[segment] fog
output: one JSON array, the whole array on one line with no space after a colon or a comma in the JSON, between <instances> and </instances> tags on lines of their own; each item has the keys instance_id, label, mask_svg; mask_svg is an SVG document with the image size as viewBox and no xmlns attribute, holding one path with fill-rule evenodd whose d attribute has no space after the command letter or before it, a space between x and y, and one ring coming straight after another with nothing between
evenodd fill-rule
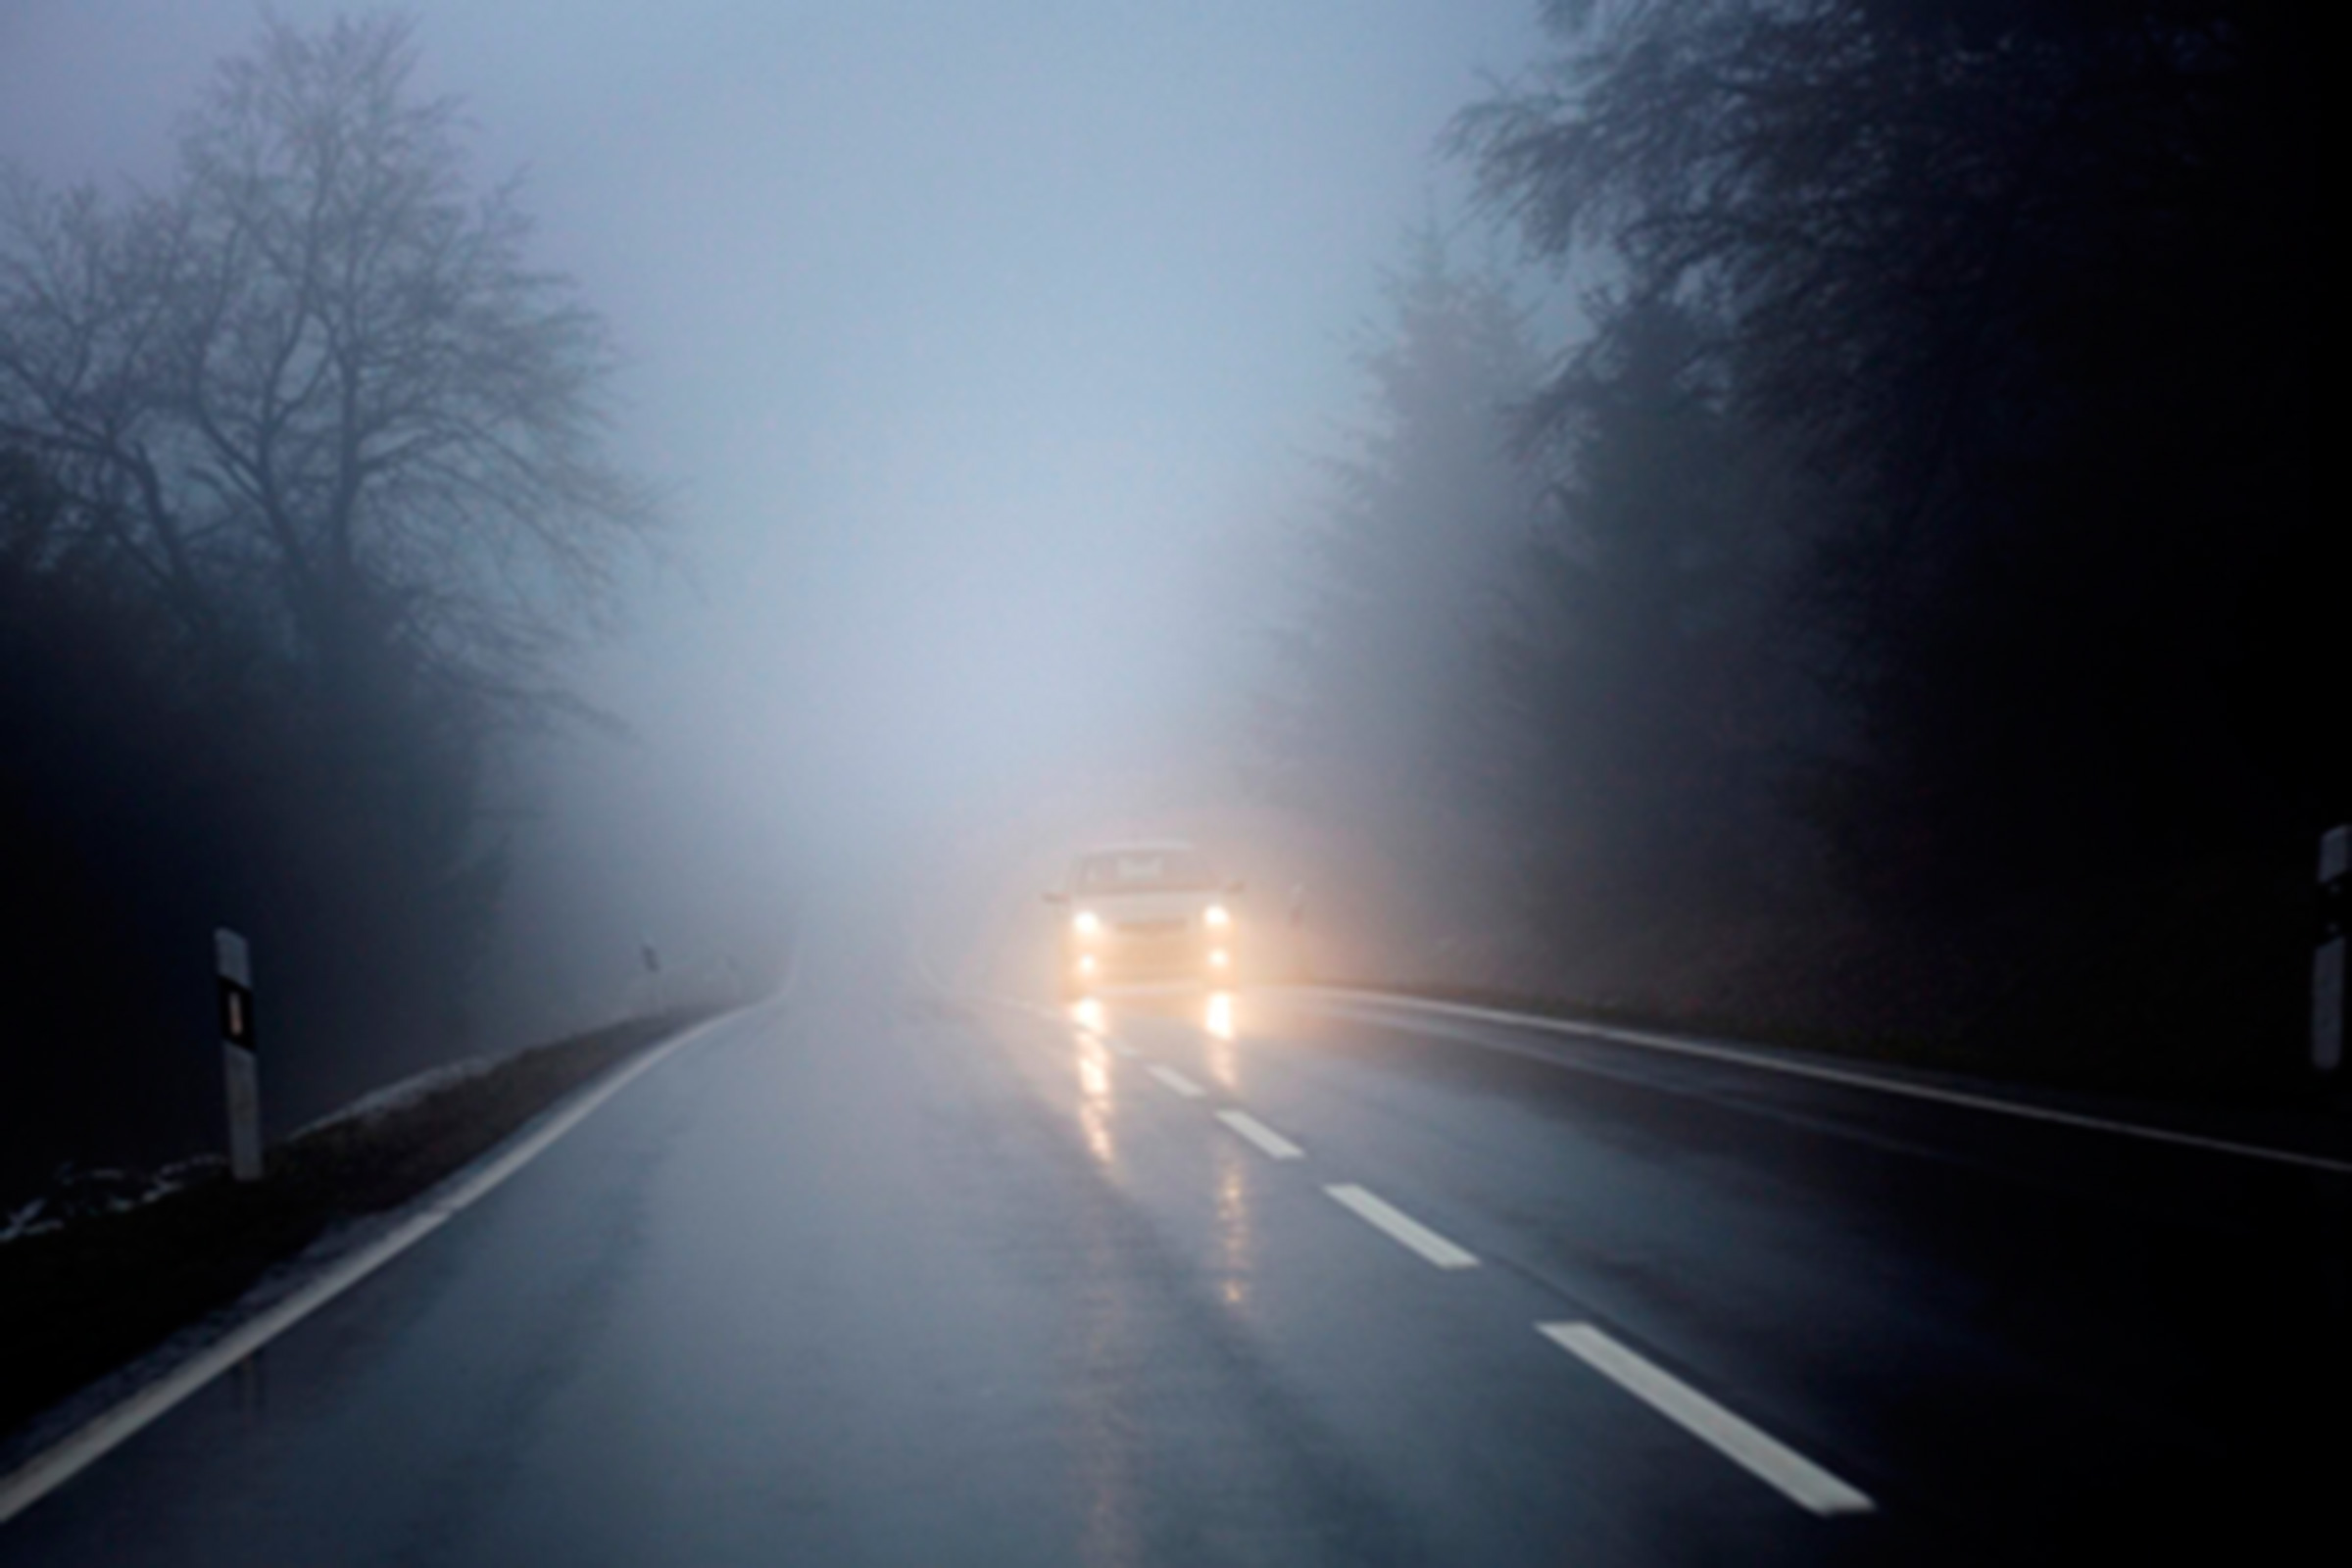
<instances>
[{"instance_id":1,"label":"fog","mask_svg":"<svg viewBox=\"0 0 2352 1568\"><path fill-rule=\"evenodd\" d=\"M1434 137L1487 71L1517 65L1533 26L1523 3L1362 6L430 4L416 8L423 87L465 97L485 180L521 170L544 263L574 274L627 355L621 449L671 493L667 561L637 592L630 636L598 656L589 690L640 737L646 765L820 842L882 832L976 797L1002 803L1132 759L1181 756L1212 692L1232 570L1297 481L1293 463L1350 403L1349 333L1372 307L1376 269L1408 223L1458 201L1459 177L1433 155ZM170 126L217 60L249 42L251 7L37 3L13 6L0 51L0 147L52 178L157 178L168 163ZM334 6L281 5L290 22L333 16Z\"/></svg>"},{"instance_id":2,"label":"fog","mask_svg":"<svg viewBox=\"0 0 2352 1568\"><path fill-rule=\"evenodd\" d=\"M43 872L95 912L59 946L96 963L127 921L159 955L215 920L276 921L348 1013L368 937L416 948L371 968L433 1024L290 1091L324 1102L403 1069L643 1006L649 951L675 976L772 965L864 889L963 956L1051 950L1036 895L1079 843L1170 832L1208 842L1271 911L1306 897L1329 973L1482 987L1860 1042L1894 1035L2047 1066L2077 1048L2075 932L2146 919L2148 963L2188 987L2171 1013L2293 1030L2300 863L2344 793L2340 751L2278 720L2322 669L2301 357L2289 321L2307 262L2300 98L2265 87L2295 31L2242 33L2227 14L1994 21L2001 49L1940 12L1832 7L1864 63L1784 46L1773 10L1465 4L416 4L404 102L451 96L466 201L512 186L526 296L577 307L603 339L542 320L540 467L472 447L522 498L505 534L439 490L364 516L393 541L336 582L308 582L250 451L208 457L203 354L92 387L65 343L109 342L150 303L218 351L192 287L238 251L237 106L220 63L332 29L339 6L19 0L0 13L0 160L12 171L0 347L0 515L16 533L0 626L48 668L6 740L31 784L17 835L58 844ZM188 523L192 565L122 531L131 480L161 454L157 540ZM2068 120L2067 104L2146 94L2180 139ZM248 756L214 741L177 796L153 776L235 714L270 729ZM1707 62L1758 59L1787 91L1746 119ZM1898 124L1931 179L1838 154ZM75 303L41 255L84 258L122 296ZM302 830L242 864L240 812ZM295 996L292 1032L340 1039L339 1012ZM2131 192L2173 191L2189 245ZM22 892L10 919L46 932L50 895ZM311 908L350 900L350 939Z\"/></svg>"},{"instance_id":3,"label":"fog","mask_svg":"<svg viewBox=\"0 0 2352 1568\"><path fill-rule=\"evenodd\" d=\"M0 0L0 1560L583 1560L653 1552L820 1561L1537 1561L1570 1542L1608 1560L2023 1560L2082 1542L2300 1539L2351 1315L2344 988L2352 971L2352 727L2343 723L2352 528L2315 503L2317 8L2204 0Z\"/></svg>"}]
</instances>

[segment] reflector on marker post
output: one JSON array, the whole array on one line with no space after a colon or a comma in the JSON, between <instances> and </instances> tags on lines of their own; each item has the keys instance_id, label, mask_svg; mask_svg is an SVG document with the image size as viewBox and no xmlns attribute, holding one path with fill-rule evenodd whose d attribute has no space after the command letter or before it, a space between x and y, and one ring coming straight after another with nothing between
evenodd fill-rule
<instances>
[{"instance_id":1,"label":"reflector on marker post","mask_svg":"<svg viewBox=\"0 0 2352 1568\"><path fill-rule=\"evenodd\" d=\"M215 932L217 982L226 1096L230 1170L233 1179L241 1182L258 1181L263 1175L255 1024L249 948L244 936L222 927Z\"/></svg>"},{"instance_id":2,"label":"reflector on marker post","mask_svg":"<svg viewBox=\"0 0 2352 1568\"><path fill-rule=\"evenodd\" d=\"M2318 870L2320 920L2313 965L2311 1055L2315 1069L2332 1073L2341 1064L2345 1011L2347 927L2352 925L2352 825L2337 825L2322 837Z\"/></svg>"}]
</instances>

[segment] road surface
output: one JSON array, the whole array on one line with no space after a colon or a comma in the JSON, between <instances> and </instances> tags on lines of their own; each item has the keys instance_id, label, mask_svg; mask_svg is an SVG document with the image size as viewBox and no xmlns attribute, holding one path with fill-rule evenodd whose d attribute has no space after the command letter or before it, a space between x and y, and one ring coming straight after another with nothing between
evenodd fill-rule
<instances>
[{"instance_id":1,"label":"road surface","mask_svg":"<svg viewBox=\"0 0 2352 1568\"><path fill-rule=\"evenodd\" d=\"M880 944L810 961L789 1000L711 1033L646 1073L503 1186L0 1531L0 1564L1514 1564L2099 1562L2198 1550L2210 1561L2344 1560L2352 1523L2297 1543L2290 1524L2343 1491L2352 1177L2324 1165L2284 1163L1488 1021L1281 993L1129 1000L1087 1011L939 990L903 952Z\"/></svg>"}]
</instances>

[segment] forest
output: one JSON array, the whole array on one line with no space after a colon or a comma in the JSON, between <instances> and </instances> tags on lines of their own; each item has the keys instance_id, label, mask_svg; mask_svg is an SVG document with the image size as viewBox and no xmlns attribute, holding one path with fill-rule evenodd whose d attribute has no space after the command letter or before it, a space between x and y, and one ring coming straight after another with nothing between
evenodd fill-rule
<instances>
[{"instance_id":1,"label":"forest","mask_svg":"<svg viewBox=\"0 0 2352 1568\"><path fill-rule=\"evenodd\" d=\"M1556 0L1543 8L1549 57L1459 112L1446 145L1538 274L1461 253L1436 225L1409 240L1362 360L1368 414L1329 466L1324 504L1295 524L1303 608L1272 628L1273 666L1251 726L1255 786L1398 848L1423 898L1398 966L1420 981L2045 1079L2209 1092L2303 1084L2317 835L2352 812L2343 723L2345 533L2311 505L2311 40L2298 6L2216 3L1701 0L1678 5ZM1556 351L1530 324L1547 291L1571 291L1582 326Z\"/></svg>"},{"instance_id":2,"label":"forest","mask_svg":"<svg viewBox=\"0 0 2352 1568\"><path fill-rule=\"evenodd\" d=\"M501 895L505 834L486 778L502 738L578 717L561 659L610 613L613 567L660 527L652 496L605 455L608 335L569 285L531 263L527 220L507 192L471 189L457 106L415 92L413 24L384 16L310 30L272 20L183 123L174 178L156 191L51 190L17 172L0 189L0 839L9 862L0 915L13 1023L0 1065L0 1183L28 1181L62 1158L154 1158L217 1139L219 1065L211 1039L212 930L240 930L256 951L259 1033L278 1126L300 1122L377 1083L474 1047L467 1010Z\"/></svg>"}]
</instances>

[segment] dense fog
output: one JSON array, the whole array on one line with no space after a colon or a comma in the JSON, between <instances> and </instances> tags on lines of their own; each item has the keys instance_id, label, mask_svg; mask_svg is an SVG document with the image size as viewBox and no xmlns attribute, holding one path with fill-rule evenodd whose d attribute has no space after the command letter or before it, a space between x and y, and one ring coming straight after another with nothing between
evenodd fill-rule
<instances>
[{"instance_id":1,"label":"dense fog","mask_svg":"<svg viewBox=\"0 0 2352 1568\"><path fill-rule=\"evenodd\" d=\"M1262 5L418 3L399 13L126 0L15 0L0 29L0 818L12 1030L0 1047L0 1191L69 1162L161 1161L216 1140L210 931L252 934L274 1129L417 1068L788 972L815 928L879 908L942 961L980 963L1049 941L1039 894L1077 846L1133 835L1197 838L1311 939L1318 973L1522 996L2045 1077L2214 1088L2297 1081L2313 836L2351 808L2340 730L2342 531L2310 510L2309 46L2297 9L2195 4L1666 6L1444 0Z\"/></svg>"}]
</instances>

